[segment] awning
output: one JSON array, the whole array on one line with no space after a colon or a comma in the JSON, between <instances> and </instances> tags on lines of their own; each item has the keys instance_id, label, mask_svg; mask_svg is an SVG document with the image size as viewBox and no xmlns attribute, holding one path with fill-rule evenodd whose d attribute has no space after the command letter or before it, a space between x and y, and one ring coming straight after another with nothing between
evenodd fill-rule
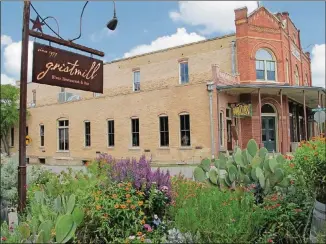
<instances>
[{"instance_id":1,"label":"awning","mask_svg":"<svg viewBox=\"0 0 326 244\"><path fill-rule=\"evenodd\" d=\"M303 91L304 91L306 103L306 106L310 108L315 108L319 105L318 97L318 93L323 95L324 104L325 104L326 90L325 88L319 87L295 86L284 85L268 84L236 84L238 85L216 86L217 91L222 91L228 94L233 95L237 95L245 93L258 93L258 88L260 88L261 94L278 95L278 97L282 88L282 94L287 96L292 100L301 104L303 104L304 98Z\"/></svg>"}]
</instances>

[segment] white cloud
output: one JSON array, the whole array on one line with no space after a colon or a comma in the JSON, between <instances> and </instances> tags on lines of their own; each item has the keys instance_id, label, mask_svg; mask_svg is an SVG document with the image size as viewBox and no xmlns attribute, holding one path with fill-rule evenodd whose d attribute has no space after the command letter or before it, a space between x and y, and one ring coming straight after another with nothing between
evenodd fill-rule
<instances>
[{"instance_id":1,"label":"white cloud","mask_svg":"<svg viewBox=\"0 0 326 244\"><path fill-rule=\"evenodd\" d=\"M9 36L5 35L1 35L1 47L4 46L6 46L12 43L12 38Z\"/></svg>"},{"instance_id":2,"label":"white cloud","mask_svg":"<svg viewBox=\"0 0 326 244\"><path fill-rule=\"evenodd\" d=\"M211 34L215 32L222 33L229 33L235 31L235 24L234 22L235 18L234 9L243 7L247 6L249 13L257 8L257 1L179 1L179 11L172 11L168 14L172 20L176 22L180 22L194 26L199 26L203 28L199 32L205 35L206 34Z\"/></svg>"},{"instance_id":3,"label":"white cloud","mask_svg":"<svg viewBox=\"0 0 326 244\"><path fill-rule=\"evenodd\" d=\"M313 86L321 87L325 87L325 47L326 45L324 44L318 45L318 44L314 46L312 50L312 59L311 63L312 75L312 82Z\"/></svg>"},{"instance_id":4,"label":"white cloud","mask_svg":"<svg viewBox=\"0 0 326 244\"><path fill-rule=\"evenodd\" d=\"M4 85L8 84L13 85L17 84L16 83L15 79L12 78L7 76L6 74L1 74L1 84Z\"/></svg>"},{"instance_id":5,"label":"white cloud","mask_svg":"<svg viewBox=\"0 0 326 244\"><path fill-rule=\"evenodd\" d=\"M110 36L117 32L117 30L113 31L112 31L105 27L106 28L104 28L99 31L92 33L90 36L91 41L95 42L99 42L105 38Z\"/></svg>"},{"instance_id":6,"label":"white cloud","mask_svg":"<svg viewBox=\"0 0 326 244\"><path fill-rule=\"evenodd\" d=\"M4 60L3 60L5 72L11 76L16 80L20 80L21 55L21 51L22 43L21 41L17 42L13 42L5 47L4 52ZM32 63L33 57L32 59L33 51L33 41L29 41L28 60L28 82L32 81L31 80L32 70Z\"/></svg>"},{"instance_id":7,"label":"white cloud","mask_svg":"<svg viewBox=\"0 0 326 244\"><path fill-rule=\"evenodd\" d=\"M190 43L200 41L205 39L205 37L201 36L194 32L190 33L189 34L185 28L178 28L176 33L175 33L171 35L159 37L155 40L153 41L149 44L145 44L137 46L133 48L128 52L124 53L124 58L155 51L164 49L176 46Z\"/></svg>"}]
</instances>

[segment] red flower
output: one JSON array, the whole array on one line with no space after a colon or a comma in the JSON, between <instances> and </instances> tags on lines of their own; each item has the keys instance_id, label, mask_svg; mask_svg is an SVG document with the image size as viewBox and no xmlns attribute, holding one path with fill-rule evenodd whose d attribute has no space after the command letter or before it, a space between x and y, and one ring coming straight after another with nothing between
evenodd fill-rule
<instances>
[{"instance_id":1,"label":"red flower","mask_svg":"<svg viewBox=\"0 0 326 244\"><path fill-rule=\"evenodd\" d=\"M273 240L272 239L268 239L268 243L273 243Z\"/></svg>"},{"instance_id":2,"label":"red flower","mask_svg":"<svg viewBox=\"0 0 326 244\"><path fill-rule=\"evenodd\" d=\"M7 239L7 238L3 236L4 237L1 237L2 242L3 241L6 241Z\"/></svg>"}]
</instances>

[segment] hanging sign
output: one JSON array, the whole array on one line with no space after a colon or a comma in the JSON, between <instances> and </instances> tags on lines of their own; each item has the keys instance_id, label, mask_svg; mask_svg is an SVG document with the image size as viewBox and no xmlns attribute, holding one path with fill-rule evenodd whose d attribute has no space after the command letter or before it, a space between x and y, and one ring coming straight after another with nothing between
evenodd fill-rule
<instances>
[{"instance_id":1,"label":"hanging sign","mask_svg":"<svg viewBox=\"0 0 326 244\"><path fill-rule=\"evenodd\" d=\"M236 117L240 118L241 117L251 117L252 115L252 106L253 105L249 104L239 103L241 104L237 104L232 108L233 116Z\"/></svg>"},{"instance_id":2,"label":"hanging sign","mask_svg":"<svg viewBox=\"0 0 326 244\"><path fill-rule=\"evenodd\" d=\"M103 93L103 61L75 53L34 42L33 59L32 81L37 83L69 88L99 93Z\"/></svg>"}]
</instances>

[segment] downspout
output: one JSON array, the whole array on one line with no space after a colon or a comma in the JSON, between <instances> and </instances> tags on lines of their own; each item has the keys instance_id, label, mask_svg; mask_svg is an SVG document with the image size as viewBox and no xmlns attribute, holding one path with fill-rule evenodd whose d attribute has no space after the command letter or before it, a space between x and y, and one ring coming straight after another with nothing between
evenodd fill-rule
<instances>
[{"instance_id":1,"label":"downspout","mask_svg":"<svg viewBox=\"0 0 326 244\"><path fill-rule=\"evenodd\" d=\"M232 75L234 75L235 77L236 73L236 43L237 42L233 41L231 43L231 59L232 71Z\"/></svg>"},{"instance_id":2,"label":"downspout","mask_svg":"<svg viewBox=\"0 0 326 244\"><path fill-rule=\"evenodd\" d=\"M214 159L215 157L215 150L214 133L214 127L213 110L213 91L215 86L213 82L208 82L207 85L207 89L209 93L209 106L210 122L211 146L211 158Z\"/></svg>"}]
</instances>

